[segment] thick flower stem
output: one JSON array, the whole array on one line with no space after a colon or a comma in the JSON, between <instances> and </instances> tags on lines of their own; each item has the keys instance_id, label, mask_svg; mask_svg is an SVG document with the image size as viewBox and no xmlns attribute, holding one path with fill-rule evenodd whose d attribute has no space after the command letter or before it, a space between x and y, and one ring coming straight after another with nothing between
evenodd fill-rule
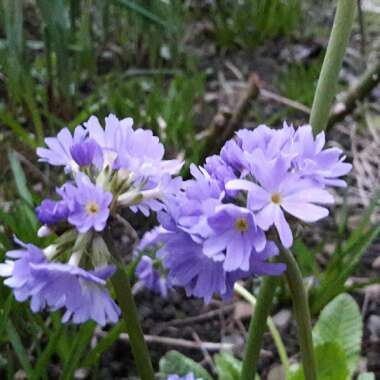
<instances>
[{"instance_id":1,"label":"thick flower stem","mask_svg":"<svg viewBox=\"0 0 380 380\"><path fill-rule=\"evenodd\" d=\"M257 372L257 366L264 333L267 327L267 319L271 309L274 295L278 280L275 276L268 276L263 279L260 289L254 314L250 323L247 341L245 351L241 376L241 380L254 380Z\"/></svg>"},{"instance_id":2,"label":"thick flower stem","mask_svg":"<svg viewBox=\"0 0 380 380\"><path fill-rule=\"evenodd\" d=\"M349 38L356 8L356 0L338 0L337 8L333 25L326 53L319 78L316 91L313 102L310 119L310 123L313 127L314 135L326 129L332 103L335 96L336 86L344 55Z\"/></svg>"},{"instance_id":3,"label":"thick flower stem","mask_svg":"<svg viewBox=\"0 0 380 380\"><path fill-rule=\"evenodd\" d=\"M302 275L293 254L287 249L282 249L281 254L282 261L287 265L285 275L291 294L293 305L294 313L297 325L298 335L304 372L305 380L317 380L316 365L313 343L312 336L312 330L309 306L306 292L304 287Z\"/></svg>"},{"instance_id":4,"label":"thick flower stem","mask_svg":"<svg viewBox=\"0 0 380 380\"><path fill-rule=\"evenodd\" d=\"M284 368L286 376L288 375L289 371L289 362L285 346L281 337L280 333L274 323L271 317L268 315L267 321L267 325L273 339L279 355L281 363ZM256 298L240 284L236 283L234 287L235 292L237 293L253 306L253 310L255 310L257 302Z\"/></svg>"},{"instance_id":5,"label":"thick flower stem","mask_svg":"<svg viewBox=\"0 0 380 380\"><path fill-rule=\"evenodd\" d=\"M139 320L137 308L133 296L129 277L118 250L115 245L110 227L104 232L103 237L111 254L114 258L117 269L111 280L122 315L123 319L125 320L126 330L128 334L131 347L140 380L154 380L155 378L150 356ZM128 222L124 221L119 215L114 216L124 227L131 240L131 247L135 242L135 232Z\"/></svg>"},{"instance_id":6,"label":"thick flower stem","mask_svg":"<svg viewBox=\"0 0 380 380\"><path fill-rule=\"evenodd\" d=\"M118 302L122 312L122 315L126 323L126 328L131 346L137 369L141 379L144 380L154 380L154 373L148 349L146 345L141 327L139 322L137 310L132 293L129 279L123 267L120 265L111 280L115 291Z\"/></svg>"}]
</instances>

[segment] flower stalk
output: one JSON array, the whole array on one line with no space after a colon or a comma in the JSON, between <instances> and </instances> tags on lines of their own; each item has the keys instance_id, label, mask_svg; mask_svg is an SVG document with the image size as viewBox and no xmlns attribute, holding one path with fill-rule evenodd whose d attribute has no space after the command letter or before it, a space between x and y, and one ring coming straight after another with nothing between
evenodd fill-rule
<instances>
[{"instance_id":1,"label":"flower stalk","mask_svg":"<svg viewBox=\"0 0 380 380\"><path fill-rule=\"evenodd\" d=\"M111 281L114 288L119 305L124 319L136 366L141 379L144 380L154 380L155 377L150 357L148 350L139 321L137 309L134 300L128 276L123 267L119 264L116 272L112 278Z\"/></svg>"},{"instance_id":2,"label":"flower stalk","mask_svg":"<svg viewBox=\"0 0 380 380\"><path fill-rule=\"evenodd\" d=\"M302 275L293 254L287 249L283 248L281 251L281 259L287 266L285 275L291 294L295 319L297 324L298 336L304 372L305 380L317 380L316 363L312 335L312 329L310 313L307 295L304 287Z\"/></svg>"},{"instance_id":3,"label":"flower stalk","mask_svg":"<svg viewBox=\"0 0 380 380\"><path fill-rule=\"evenodd\" d=\"M285 374L288 375L289 371L289 362L285 346L282 339L279 331L278 330L271 317L268 316L267 321L267 326L271 334L278 352L280 359L285 371ZM235 292L237 293L252 305L253 310L255 310L257 302L256 297L246 290L243 286L238 283L236 283L234 287Z\"/></svg>"},{"instance_id":4,"label":"flower stalk","mask_svg":"<svg viewBox=\"0 0 380 380\"><path fill-rule=\"evenodd\" d=\"M150 356L139 320L137 308L135 303L129 278L127 273L113 242L110 229L108 229L104 235L104 238L110 252L114 258L116 263L117 269L111 280L112 285L115 291L117 301L121 310L122 316L125 321L126 330L128 334L131 347L134 359L139 375L142 380L154 380L155 377Z\"/></svg>"},{"instance_id":5,"label":"flower stalk","mask_svg":"<svg viewBox=\"0 0 380 380\"><path fill-rule=\"evenodd\" d=\"M268 276L263 278L256 304L256 308L250 323L243 362L242 371L240 379L243 380L254 380L256 376L258 359L259 359L260 351L262 344L262 339L267 326L267 319L271 309L275 292L278 282L278 278L274 276Z\"/></svg>"},{"instance_id":6,"label":"flower stalk","mask_svg":"<svg viewBox=\"0 0 380 380\"><path fill-rule=\"evenodd\" d=\"M312 126L315 135L326 129L332 103L335 96L336 86L344 55L348 42L354 18L356 6L356 0L338 0L337 8L331 33L329 41L318 82L316 92L314 98L309 122Z\"/></svg>"}]
</instances>

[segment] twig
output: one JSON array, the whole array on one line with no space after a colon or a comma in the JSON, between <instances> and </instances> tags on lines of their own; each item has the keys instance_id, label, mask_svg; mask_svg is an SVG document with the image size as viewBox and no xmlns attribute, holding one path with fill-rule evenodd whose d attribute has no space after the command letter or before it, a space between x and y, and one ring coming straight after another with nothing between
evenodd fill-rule
<instances>
[{"instance_id":1,"label":"twig","mask_svg":"<svg viewBox=\"0 0 380 380\"><path fill-rule=\"evenodd\" d=\"M366 50L366 32L365 28L363 11L362 6L362 0L357 0L358 15L358 19L360 30L360 46L361 54L363 62L365 62Z\"/></svg>"},{"instance_id":2,"label":"twig","mask_svg":"<svg viewBox=\"0 0 380 380\"><path fill-rule=\"evenodd\" d=\"M259 78L254 72L249 77L247 85L238 102L235 109L229 118L227 120L227 115L216 114L212 122L206 137L206 141L204 151L205 156L219 151L224 142L233 136L234 132L240 125L248 110L248 106L250 101L258 96L259 92Z\"/></svg>"},{"instance_id":3,"label":"twig","mask_svg":"<svg viewBox=\"0 0 380 380\"><path fill-rule=\"evenodd\" d=\"M231 305L227 305L219 309L210 311L197 316L184 318L182 319L178 319L165 323L162 324L162 330L168 327L179 326L180 326L197 323L214 318L218 317L222 312L222 314L226 314L233 310L235 307L234 303Z\"/></svg>"},{"instance_id":4,"label":"twig","mask_svg":"<svg viewBox=\"0 0 380 380\"><path fill-rule=\"evenodd\" d=\"M204 358L204 359L213 370L214 370L214 366L213 361L211 357L206 348L203 347L202 344L203 343L200 338L198 334L194 331L192 332L192 336L195 342L198 343L201 350L203 354Z\"/></svg>"},{"instance_id":5,"label":"twig","mask_svg":"<svg viewBox=\"0 0 380 380\"><path fill-rule=\"evenodd\" d=\"M358 102L370 94L372 90L376 87L380 80L380 58L377 63L370 67L358 80L347 92L342 101L337 103L333 108L333 110L329 117L327 129L331 129L333 125L342 120L350 113L354 110Z\"/></svg>"},{"instance_id":6,"label":"twig","mask_svg":"<svg viewBox=\"0 0 380 380\"><path fill-rule=\"evenodd\" d=\"M175 338L159 336L151 335L144 335L144 338L147 343L156 344L160 344L191 349L202 350L204 349L210 351L221 351L226 350L230 351L235 349L237 345L230 343L201 342L201 343L193 341L180 338ZM129 342L128 334L124 333L120 334L120 339Z\"/></svg>"},{"instance_id":7,"label":"twig","mask_svg":"<svg viewBox=\"0 0 380 380\"><path fill-rule=\"evenodd\" d=\"M277 102L285 105L288 107L293 108L306 114L309 115L311 111L311 109L298 101L292 100L278 94L272 92L261 87L260 91L260 95L264 98L273 100Z\"/></svg>"}]
</instances>

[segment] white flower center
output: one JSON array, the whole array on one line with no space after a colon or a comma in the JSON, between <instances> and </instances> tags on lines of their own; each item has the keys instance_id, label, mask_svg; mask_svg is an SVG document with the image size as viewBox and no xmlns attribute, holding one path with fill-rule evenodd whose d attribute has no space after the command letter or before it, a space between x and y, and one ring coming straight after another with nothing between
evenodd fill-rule
<instances>
[{"instance_id":1,"label":"white flower center","mask_svg":"<svg viewBox=\"0 0 380 380\"><path fill-rule=\"evenodd\" d=\"M94 215L95 214L99 211L100 207L99 206L96 202L92 201L87 203L85 208L87 213L90 215Z\"/></svg>"}]
</instances>

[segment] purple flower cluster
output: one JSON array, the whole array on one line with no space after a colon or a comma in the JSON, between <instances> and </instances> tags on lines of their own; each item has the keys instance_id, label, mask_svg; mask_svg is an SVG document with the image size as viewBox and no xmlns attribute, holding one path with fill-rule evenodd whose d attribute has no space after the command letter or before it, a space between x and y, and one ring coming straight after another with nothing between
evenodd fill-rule
<instances>
[{"instance_id":1,"label":"purple flower cluster","mask_svg":"<svg viewBox=\"0 0 380 380\"><path fill-rule=\"evenodd\" d=\"M17 301L24 301L31 297L31 309L35 312L43 310L47 307L54 311L65 307L63 322L71 321L75 323L82 323L90 319L96 321L99 325L103 325L107 322L117 322L120 313L119 309L110 296L105 286L107 280L113 273L115 268L110 266L104 267L91 271L87 271L74 265L49 262L42 250L31 244L25 244L16 240L16 242L23 248L7 252L7 261L0 265L0 275L6 277L5 284L13 289Z\"/></svg>"},{"instance_id":2,"label":"purple flower cluster","mask_svg":"<svg viewBox=\"0 0 380 380\"><path fill-rule=\"evenodd\" d=\"M180 169L183 163L176 160L163 160L164 150L163 146L151 131L132 128L132 118L119 120L112 114L105 119L105 128L102 127L96 117L92 117L82 126L76 127L72 135L66 127L55 137L45 138L47 147L36 149L40 160L54 166L62 166L69 178L61 187L57 188L55 199L45 199L36 210L37 217L43 225L38 233L40 237L55 231L65 231L62 235L57 237L54 243L42 250L32 245L18 242L24 249L8 252L6 262L0 265L0 275L7 278L4 283L12 288L17 300L22 301L30 298L32 311L39 311L48 308L52 310L65 309L63 322L81 323L91 319L102 325L108 322L115 322L121 313L109 294L105 284L116 268L109 264L110 253L100 233L106 228L110 214L118 212L122 208L130 208L133 212L142 211L145 215L163 208L165 203L181 186L181 178L172 178ZM138 268L139 277L150 287L166 295L167 285L153 269L153 264L148 257L144 257ZM61 228L54 228L59 223Z\"/></svg>"},{"instance_id":3,"label":"purple flower cluster","mask_svg":"<svg viewBox=\"0 0 380 380\"><path fill-rule=\"evenodd\" d=\"M310 125L302 126L296 130L285 124L282 129L273 130L263 125L252 131L242 130L237 133L237 139L228 143L221 151L221 157L225 165L234 165L236 179L227 178L224 182L226 191L237 191L245 193L247 197L246 207L254 213L259 227L266 231L273 225L277 230L282 244L286 247L290 247L293 243L293 236L287 215L306 223L316 222L328 215L328 210L325 205L334 204L334 197L326 190L330 186L346 186L345 182L339 178L351 171L351 164L344 162L344 157L341 150L337 148L323 149L325 144L325 136L323 131L314 138Z\"/></svg>"},{"instance_id":4,"label":"purple flower cluster","mask_svg":"<svg viewBox=\"0 0 380 380\"><path fill-rule=\"evenodd\" d=\"M328 210L325 206L333 203L335 198L326 190L330 186L345 186L345 182L339 178L350 171L351 165L344 162L341 149L335 148L324 149L325 141L323 132L314 138L310 126L302 126L296 129L285 124L282 129L274 130L262 125L253 130L242 130L237 133L236 138L228 141L219 154L208 158L204 167L191 167L192 179L184 182L181 189L167 207L159 213L159 219L164 229L160 239L165 243L160 252L168 272L168 278L173 284L184 287L187 294L202 298L208 303L215 293L226 299L231 296L234 283L240 279L256 275L280 275L286 267L282 264L269 262L270 258L278 254L278 248L270 238L272 225L277 231L282 245L289 248L293 242L292 225L298 221L308 223L314 222L328 215Z\"/></svg>"},{"instance_id":5,"label":"purple flower cluster","mask_svg":"<svg viewBox=\"0 0 380 380\"><path fill-rule=\"evenodd\" d=\"M182 163L176 160L164 160L164 147L150 130L132 129L132 118L118 120L113 114L105 118L105 129L94 116L72 133L65 127L56 137L45 139L47 147L36 150L40 160L54 166L62 166L69 178L56 192L56 199L45 199L35 211L42 225L39 236L55 231L64 231L51 245L42 250L32 245L19 242L23 249L8 252L6 262L0 265L0 276L6 277L5 284L12 288L17 300L22 301L30 298L32 311L65 309L63 320L81 323L91 319L102 325L118 320L120 310L108 293L107 281L115 269L110 263L110 253L101 233L106 228L109 217L123 208L149 215L151 211L157 212L161 226L145 234L134 255L140 259L136 272L139 283L165 297L172 285L183 287L188 295L202 298L208 303L215 294L225 299L231 297L235 282L252 276L279 275L285 270L285 264L270 261L280 250L273 241L277 233L283 246L290 247L293 243L293 228L298 223L313 223L325 217L330 213L326 207L335 201L327 188L347 185L340 177L348 173L351 168L338 148L325 148L325 137L323 132L314 137L310 126L302 126L297 129L284 124L283 128L275 130L262 125L253 130L240 130L233 139L226 142L219 155L208 157L203 167L191 166L192 179L184 181L179 177L172 177L181 169Z\"/></svg>"}]
</instances>

